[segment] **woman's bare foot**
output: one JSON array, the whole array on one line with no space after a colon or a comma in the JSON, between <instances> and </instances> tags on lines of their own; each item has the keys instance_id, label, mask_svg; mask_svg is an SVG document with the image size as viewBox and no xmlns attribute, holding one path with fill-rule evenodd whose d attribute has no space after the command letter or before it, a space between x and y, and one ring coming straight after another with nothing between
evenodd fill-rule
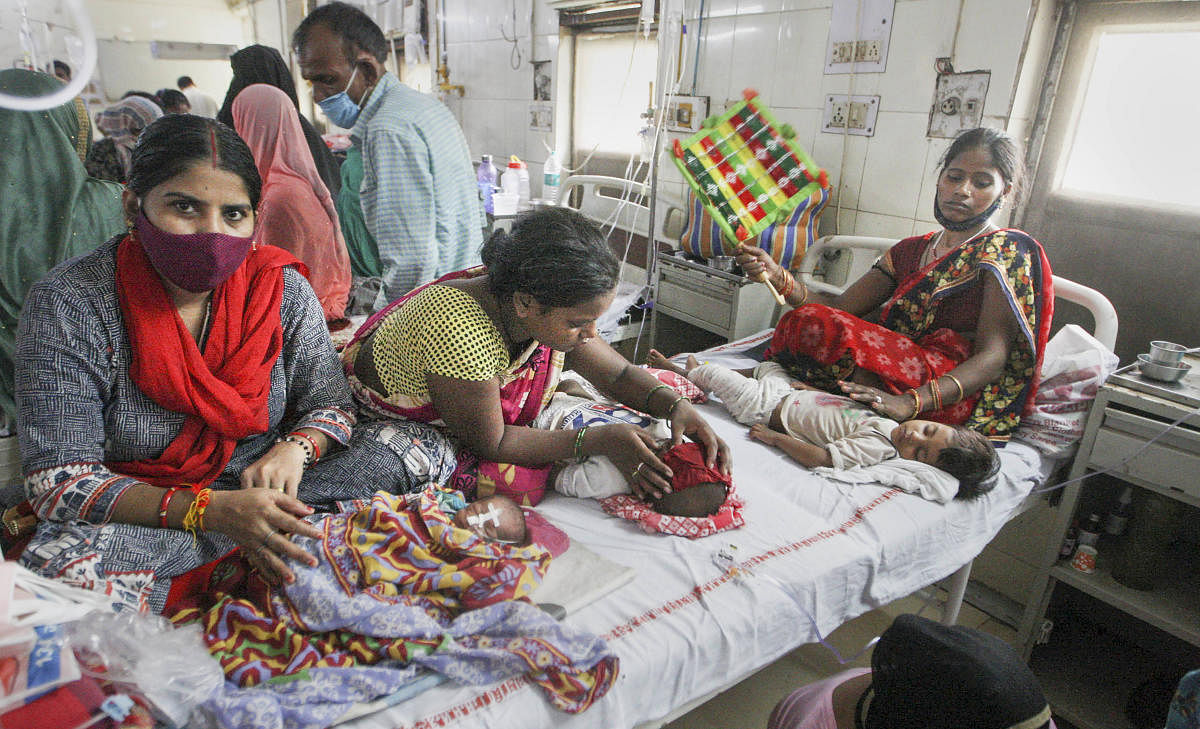
<instances>
[{"instance_id":1,"label":"woman's bare foot","mask_svg":"<svg viewBox=\"0 0 1200 729\"><path fill-rule=\"evenodd\" d=\"M673 363L656 349L651 349L647 357L647 363L650 367L670 371L685 377L693 369L699 364L694 355L689 355L686 363L686 367L681 367Z\"/></svg>"}]
</instances>

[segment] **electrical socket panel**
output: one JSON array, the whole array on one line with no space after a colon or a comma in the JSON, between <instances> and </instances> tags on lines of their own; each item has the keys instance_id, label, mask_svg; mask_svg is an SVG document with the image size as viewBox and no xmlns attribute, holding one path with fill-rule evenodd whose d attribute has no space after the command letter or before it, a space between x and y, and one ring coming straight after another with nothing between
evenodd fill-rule
<instances>
[{"instance_id":1,"label":"electrical socket panel","mask_svg":"<svg viewBox=\"0 0 1200 729\"><path fill-rule=\"evenodd\" d=\"M846 133L863 136L874 136L880 97L876 95L856 95L852 96L833 94L826 97L824 110L822 132L838 134Z\"/></svg>"},{"instance_id":2,"label":"electrical socket panel","mask_svg":"<svg viewBox=\"0 0 1200 729\"><path fill-rule=\"evenodd\" d=\"M851 42L839 42L833 44L833 48L830 62L834 64L849 63L852 59L855 44Z\"/></svg>"},{"instance_id":3,"label":"electrical socket panel","mask_svg":"<svg viewBox=\"0 0 1200 729\"><path fill-rule=\"evenodd\" d=\"M876 72L885 72L895 0L832 0L832 7L825 68L825 74Z\"/></svg>"},{"instance_id":4,"label":"electrical socket panel","mask_svg":"<svg viewBox=\"0 0 1200 729\"><path fill-rule=\"evenodd\" d=\"M935 94L931 108L927 137L954 138L962 131L980 126L990 79L990 71L973 71L961 73L938 74L935 86Z\"/></svg>"},{"instance_id":5,"label":"electrical socket panel","mask_svg":"<svg viewBox=\"0 0 1200 729\"><path fill-rule=\"evenodd\" d=\"M878 63L881 59L881 41L877 40L866 40L862 41L856 41L855 45L854 60L857 62L869 62Z\"/></svg>"}]
</instances>

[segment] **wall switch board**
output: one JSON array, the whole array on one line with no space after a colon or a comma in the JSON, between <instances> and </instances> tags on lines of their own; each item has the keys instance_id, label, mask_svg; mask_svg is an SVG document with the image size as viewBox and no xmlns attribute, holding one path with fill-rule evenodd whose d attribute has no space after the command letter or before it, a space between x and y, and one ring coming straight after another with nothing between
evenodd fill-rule
<instances>
[{"instance_id":1,"label":"wall switch board","mask_svg":"<svg viewBox=\"0 0 1200 729\"><path fill-rule=\"evenodd\" d=\"M990 78L990 71L970 71L972 72L939 74L936 81L934 98L931 108L927 137L954 138L962 131L980 126Z\"/></svg>"},{"instance_id":2,"label":"wall switch board","mask_svg":"<svg viewBox=\"0 0 1200 729\"><path fill-rule=\"evenodd\" d=\"M844 94L831 94L826 96L823 117L822 132L838 134L845 133L863 136L873 136L875 128L880 99L879 95L860 95L848 96Z\"/></svg>"},{"instance_id":3,"label":"wall switch board","mask_svg":"<svg viewBox=\"0 0 1200 729\"><path fill-rule=\"evenodd\" d=\"M878 72L885 71L895 0L833 0L825 69L826 74Z\"/></svg>"}]
</instances>

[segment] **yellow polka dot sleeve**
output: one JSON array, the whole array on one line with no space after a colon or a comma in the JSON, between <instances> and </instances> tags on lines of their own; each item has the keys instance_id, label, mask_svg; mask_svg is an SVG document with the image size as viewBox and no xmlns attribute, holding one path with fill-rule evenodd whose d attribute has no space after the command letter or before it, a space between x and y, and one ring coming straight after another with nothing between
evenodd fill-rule
<instances>
[{"instance_id":1,"label":"yellow polka dot sleeve","mask_svg":"<svg viewBox=\"0 0 1200 729\"><path fill-rule=\"evenodd\" d=\"M420 396L429 394L425 376L430 372L446 377L474 381L489 381L509 366L509 358L501 334L475 299L465 291L450 286L433 285L418 293L389 315L372 336L372 355L377 373L389 396L397 394Z\"/></svg>"}]
</instances>

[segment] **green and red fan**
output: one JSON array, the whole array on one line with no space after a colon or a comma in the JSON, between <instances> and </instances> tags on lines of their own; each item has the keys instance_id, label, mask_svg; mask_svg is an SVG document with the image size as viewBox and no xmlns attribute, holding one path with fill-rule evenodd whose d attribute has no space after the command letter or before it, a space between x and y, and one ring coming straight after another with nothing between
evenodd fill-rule
<instances>
[{"instance_id":1,"label":"green and red fan","mask_svg":"<svg viewBox=\"0 0 1200 729\"><path fill-rule=\"evenodd\" d=\"M794 140L795 133L790 125L779 123L753 89L745 89L742 100L719 116L706 118L702 130L683 142L674 141L674 162L693 191L728 240L736 245L749 241L770 225L786 220L794 208L828 185L828 176ZM770 287L777 300L784 302L764 275L760 279Z\"/></svg>"}]
</instances>

